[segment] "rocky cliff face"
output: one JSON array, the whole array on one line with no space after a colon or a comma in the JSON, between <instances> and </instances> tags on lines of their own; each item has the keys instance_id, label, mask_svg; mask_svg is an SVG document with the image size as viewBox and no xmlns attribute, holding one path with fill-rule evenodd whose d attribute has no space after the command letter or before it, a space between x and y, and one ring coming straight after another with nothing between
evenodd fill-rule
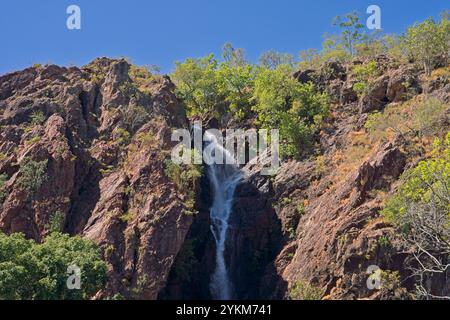
<instances>
[{"instance_id":1,"label":"rocky cliff face","mask_svg":"<svg viewBox=\"0 0 450 320\"><path fill-rule=\"evenodd\" d=\"M27 237L40 241L49 231L49 223L57 212L62 218L64 232L92 239L100 245L109 264L110 279L106 291L99 294L105 296L120 293L126 297L154 299L165 282L172 264L192 223L192 217L183 213L185 196L176 191L174 185L164 174L164 161L172 147L170 140L171 127L186 127L187 121L182 106L173 94L173 85L168 78L158 77L147 84L145 88L134 88L129 75L130 64L121 60L98 59L82 69L51 66L38 66L0 77L0 154L0 171L7 174L7 195L0 209L0 230L7 233L23 232ZM25 174L25 159L34 163L45 163L44 183L36 188L31 195L20 181Z\"/></svg>"},{"instance_id":2,"label":"rocky cliff face","mask_svg":"<svg viewBox=\"0 0 450 320\"><path fill-rule=\"evenodd\" d=\"M395 230L377 214L382 208L387 195L396 190L399 176L407 169L415 165L425 154L420 143L413 145L413 138L395 135L386 142L373 143L364 132L364 125L369 111L383 110L387 104L410 103L414 109L424 92L448 105L450 101L450 82L448 77L427 78L411 66L398 66L382 55L377 61L383 70L383 75L376 79L367 95L359 100L352 87L355 80L340 64L332 63L324 68L327 72L325 77L322 70L306 70L295 75L300 82L311 81L329 93L333 103L333 119L320 135L320 145L324 155L313 160L291 161L284 163L275 178L266 180L258 175L258 168L252 168L250 181L263 193L270 189L269 197L279 219L284 237L283 247L273 262L267 265L267 270L260 283L260 296L272 298L285 298L288 291L300 281L322 289L325 299L404 298L406 290L414 288L408 269L408 257L407 248L402 248L396 241ZM401 277L400 284L387 291L369 290L367 286L367 270L370 265L375 265L386 271L398 271ZM443 128L448 128L450 117L448 111L443 117ZM251 208L246 214L256 216ZM361 60L352 62L360 65Z\"/></svg>"},{"instance_id":3,"label":"rocky cliff face","mask_svg":"<svg viewBox=\"0 0 450 320\"><path fill-rule=\"evenodd\" d=\"M187 197L165 174L165 163L173 146L170 141L171 129L189 126L183 107L174 94L174 86L168 77L156 76L142 83L126 61L101 58L80 69L52 66L38 66L0 77L0 172L7 175L6 196L0 208L0 230L7 233L21 232L31 239L42 241L56 217L61 219L63 231L94 240L101 248L109 267L109 281L106 289L98 294L98 298L110 297L118 293L127 298L146 299L209 298L209 277L214 269L214 242L210 233L209 208L212 196L206 176L196 188L198 215L186 214ZM379 239L393 239L394 230L377 215L386 195L395 190L398 178L405 169L414 165L424 155L424 150L411 149L410 141L397 135L380 144L364 141L364 125L369 111L381 110L389 103L412 101L424 92L430 94L449 104L450 86L448 78L440 77L430 80L410 66L397 66L381 55L378 61L384 73L374 83L363 99L352 90L355 80L347 67L332 62L320 70L306 70L295 75L300 82L311 81L331 96L333 115L317 141L322 153L321 157L285 162L275 177L264 177L259 174L260 167L249 164L245 169L248 178L237 188L230 231L227 258L236 298L286 298L290 288L300 281L319 287L327 299L381 298L385 292L371 291L366 286L368 265L377 265L385 270L400 271L403 287L410 288L404 262L408 257L394 240L388 245ZM29 167L29 163L44 165L44 174L38 175L37 165ZM388 295L400 297L404 292L400 287ZM31 181L43 180L30 186L26 176L32 168Z\"/></svg>"}]
</instances>

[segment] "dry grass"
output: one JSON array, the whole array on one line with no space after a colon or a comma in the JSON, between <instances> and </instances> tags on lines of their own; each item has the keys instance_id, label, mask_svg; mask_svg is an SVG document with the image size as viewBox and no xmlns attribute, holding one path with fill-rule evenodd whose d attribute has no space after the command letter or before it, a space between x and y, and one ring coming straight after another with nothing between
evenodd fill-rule
<instances>
[{"instance_id":1,"label":"dry grass","mask_svg":"<svg viewBox=\"0 0 450 320\"><path fill-rule=\"evenodd\" d=\"M434 80L440 77L442 77L446 78L450 77L450 66L446 66L446 67L439 68L433 71L430 78Z\"/></svg>"}]
</instances>

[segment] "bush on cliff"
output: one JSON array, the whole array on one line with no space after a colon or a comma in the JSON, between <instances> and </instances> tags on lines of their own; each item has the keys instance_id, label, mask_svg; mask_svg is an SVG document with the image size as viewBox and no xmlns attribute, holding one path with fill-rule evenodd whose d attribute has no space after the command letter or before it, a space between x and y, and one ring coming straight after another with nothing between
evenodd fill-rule
<instances>
[{"instance_id":1,"label":"bush on cliff","mask_svg":"<svg viewBox=\"0 0 450 320\"><path fill-rule=\"evenodd\" d=\"M416 261L412 268L416 281L418 298L435 298L450 294L450 292L436 292L431 286L432 280L440 275L448 274L450 259L450 139L450 132L443 141L436 139L431 159L422 161L414 168L406 172L403 176L403 183L395 195L388 200L384 209L380 213L397 227L405 246L414 250L413 255Z\"/></svg>"},{"instance_id":2,"label":"bush on cliff","mask_svg":"<svg viewBox=\"0 0 450 320\"><path fill-rule=\"evenodd\" d=\"M3 203L7 195L7 193L5 189L5 187L7 179L7 175L3 174L0 174L0 206Z\"/></svg>"},{"instance_id":3,"label":"bush on cliff","mask_svg":"<svg viewBox=\"0 0 450 320\"><path fill-rule=\"evenodd\" d=\"M421 23L409 27L402 39L402 43L408 57L412 60L423 65L425 71L429 76L438 62L443 59L447 62L449 58L450 40L450 21L447 15L443 15L440 22L436 22L431 18L428 19Z\"/></svg>"},{"instance_id":4,"label":"bush on cliff","mask_svg":"<svg viewBox=\"0 0 450 320\"><path fill-rule=\"evenodd\" d=\"M44 183L47 179L46 171L47 169L48 160L39 161L35 161L29 158L24 158L20 164L20 174L17 180L18 186L27 192L28 196L31 197L35 194Z\"/></svg>"},{"instance_id":5,"label":"bush on cliff","mask_svg":"<svg viewBox=\"0 0 450 320\"><path fill-rule=\"evenodd\" d=\"M309 149L313 143L313 135L320 126L324 118L328 115L329 109L328 98L326 94L318 92L312 83L302 84L292 77L292 68L287 65L280 65L275 70L266 69L260 70L255 81L255 87L253 97L256 105L252 108L258 116L259 125L264 128L271 129L279 129L282 142L281 147L281 153L286 156L300 156L304 151Z\"/></svg>"}]
</instances>

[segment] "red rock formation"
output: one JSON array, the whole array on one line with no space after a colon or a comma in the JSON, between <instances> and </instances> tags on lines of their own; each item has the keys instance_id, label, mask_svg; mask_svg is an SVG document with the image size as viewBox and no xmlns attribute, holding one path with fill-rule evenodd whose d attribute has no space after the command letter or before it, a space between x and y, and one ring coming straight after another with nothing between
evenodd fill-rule
<instances>
[{"instance_id":1,"label":"red rock formation","mask_svg":"<svg viewBox=\"0 0 450 320\"><path fill-rule=\"evenodd\" d=\"M126 61L101 58L81 69L52 66L30 68L23 71L0 77L1 116L0 151L6 157L0 160L0 169L8 175L8 196L0 209L0 230L7 233L22 232L39 242L48 231L48 222L56 212L62 213L65 220L65 231L91 239L100 245L109 264L109 280L107 289L102 295L122 294L127 297L153 299L164 284L171 266L182 244L192 222L192 217L183 214L185 196L176 192L173 184L164 173L163 161L172 147L170 141L171 127L185 127L187 122L183 109L173 93L174 86L167 77L155 77L148 86L148 94L138 99L125 95L121 87L130 80L128 73L129 65ZM115 140L116 128L124 127L123 120L119 115L119 108L131 108L138 105L143 106L149 115L147 122L135 132L129 132L134 152L127 152L127 147ZM47 160L46 181L31 198L24 191L16 182L21 175L20 166L25 157L37 161ZM31 115L41 112L45 121L41 124L30 124Z\"/></svg>"}]
</instances>

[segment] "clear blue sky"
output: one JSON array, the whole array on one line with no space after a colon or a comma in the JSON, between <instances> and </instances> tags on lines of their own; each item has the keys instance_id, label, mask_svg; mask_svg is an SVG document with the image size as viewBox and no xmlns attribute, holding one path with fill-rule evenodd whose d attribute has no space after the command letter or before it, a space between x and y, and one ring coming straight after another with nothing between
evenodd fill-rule
<instances>
[{"instance_id":1,"label":"clear blue sky","mask_svg":"<svg viewBox=\"0 0 450 320\"><path fill-rule=\"evenodd\" d=\"M297 55L300 50L313 47L320 48L324 33L334 31L331 21L334 16L356 10L365 15L366 8L371 4L380 5L382 12L382 28L389 33L398 33L414 22L423 20L430 16L438 17L439 12L450 8L448 0L249 0L83 0L1 0L0 5L0 74L24 68L34 63L54 63L64 65L83 65L98 56L128 57L136 64L157 64L166 72L172 70L175 61L214 53L219 54L223 43L230 41L237 47L245 48L249 59L255 61L262 52L272 49ZM66 27L66 7L71 4L80 5L82 12L82 31L69 31Z\"/></svg>"}]
</instances>

